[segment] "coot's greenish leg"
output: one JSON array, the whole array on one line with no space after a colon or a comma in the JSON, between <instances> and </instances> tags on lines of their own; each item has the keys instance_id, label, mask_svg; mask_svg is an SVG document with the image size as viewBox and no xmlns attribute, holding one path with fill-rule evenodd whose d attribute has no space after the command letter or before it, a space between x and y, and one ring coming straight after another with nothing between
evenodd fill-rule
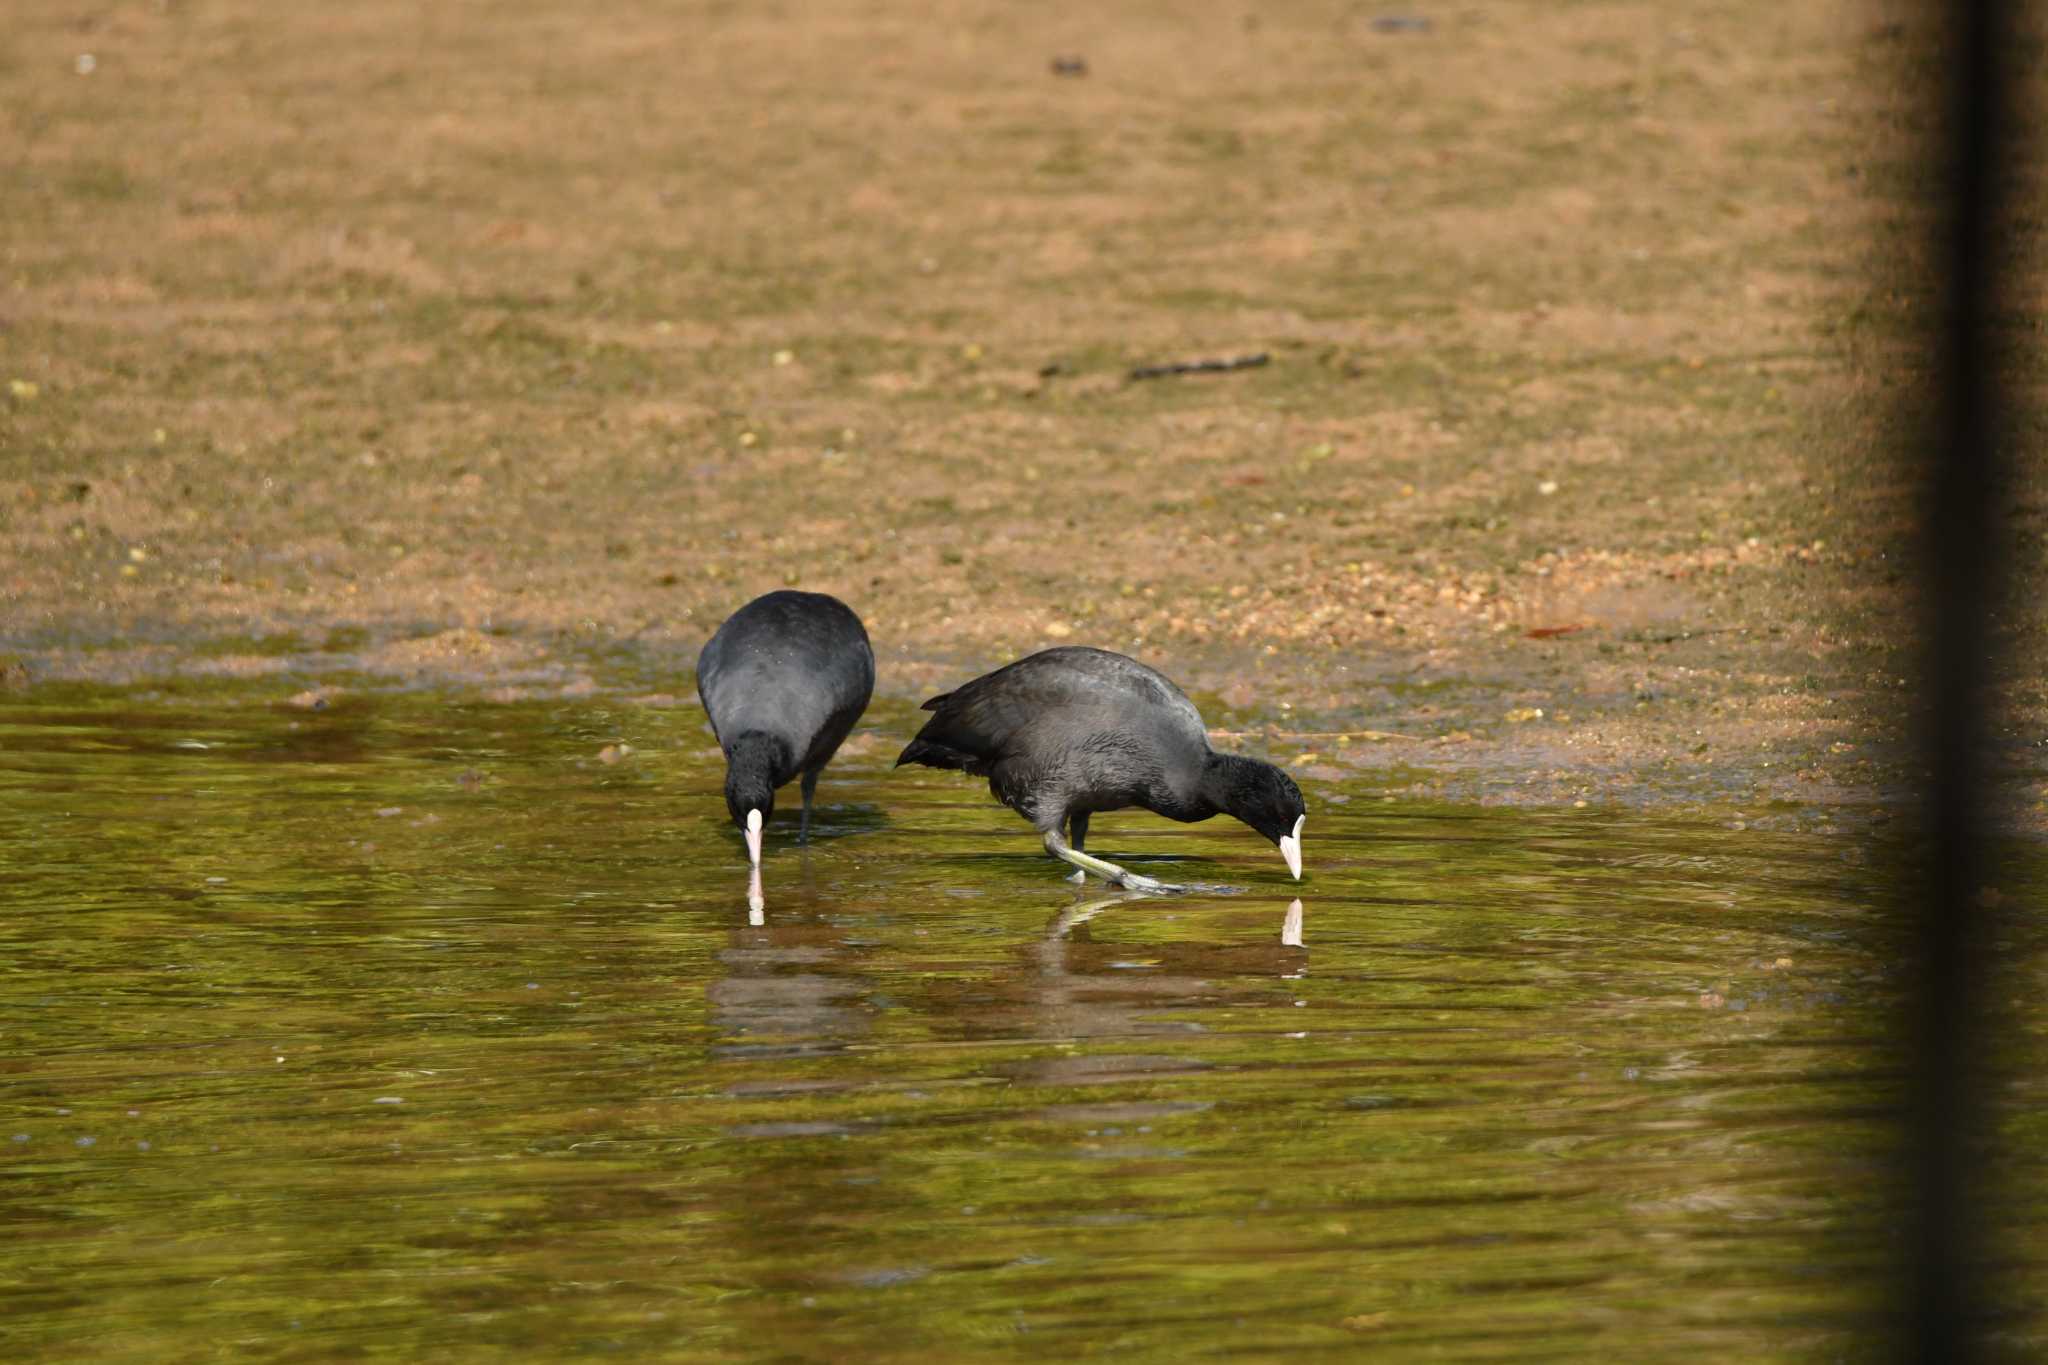
<instances>
[{"instance_id":1,"label":"coot's greenish leg","mask_svg":"<svg viewBox=\"0 0 2048 1365\"><path fill-rule=\"evenodd\" d=\"M1132 890L1154 893L1176 892L1182 888L1131 872L1116 865L1071 848L1058 830L1044 832L1044 845L1049 853L1085 871L1092 871L1105 880Z\"/></svg>"},{"instance_id":2,"label":"coot's greenish leg","mask_svg":"<svg viewBox=\"0 0 2048 1365\"><path fill-rule=\"evenodd\" d=\"M799 845L808 845L808 830L811 818L813 795L822 769L813 769L802 773L801 784L802 808L799 838Z\"/></svg>"},{"instance_id":3,"label":"coot's greenish leg","mask_svg":"<svg viewBox=\"0 0 2048 1365\"><path fill-rule=\"evenodd\" d=\"M1077 852L1084 850L1090 818L1090 812L1082 811L1072 813L1068 820L1071 846ZM1086 879L1086 871L1078 868L1069 879L1079 884L1084 884Z\"/></svg>"}]
</instances>

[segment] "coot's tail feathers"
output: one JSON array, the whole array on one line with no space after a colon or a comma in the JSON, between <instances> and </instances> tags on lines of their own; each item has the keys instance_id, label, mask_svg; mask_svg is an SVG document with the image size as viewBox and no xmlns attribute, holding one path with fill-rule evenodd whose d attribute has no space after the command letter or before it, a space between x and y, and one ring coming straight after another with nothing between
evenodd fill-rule
<instances>
[{"instance_id":1,"label":"coot's tail feathers","mask_svg":"<svg viewBox=\"0 0 2048 1365\"><path fill-rule=\"evenodd\" d=\"M929 711L937 711L953 697L953 693L949 692L932 697L921 704L921 709Z\"/></svg>"},{"instance_id":2,"label":"coot's tail feathers","mask_svg":"<svg viewBox=\"0 0 2048 1365\"><path fill-rule=\"evenodd\" d=\"M899 755L895 767L910 764L957 770L986 775L985 760L979 756L919 737L913 740Z\"/></svg>"}]
</instances>

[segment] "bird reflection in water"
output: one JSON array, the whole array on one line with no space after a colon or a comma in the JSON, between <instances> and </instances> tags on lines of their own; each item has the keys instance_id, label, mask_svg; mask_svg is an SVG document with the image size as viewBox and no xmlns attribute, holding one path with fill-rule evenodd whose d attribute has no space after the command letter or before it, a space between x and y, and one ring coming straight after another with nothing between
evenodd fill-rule
<instances>
[{"instance_id":1,"label":"bird reflection in water","mask_svg":"<svg viewBox=\"0 0 2048 1365\"><path fill-rule=\"evenodd\" d=\"M784 891L777 919L768 918L758 869L749 873L747 923L729 929L727 943L717 954L724 974L706 987L713 1019L722 1036L717 1055L734 1059L809 1056L837 1051L871 1031L872 1011L866 1003L874 984L862 969L859 950L848 946L844 929L818 913L809 888L801 883Z\"/></svg>"},{"instance_id":2,"label":"bird reflection in water","mask_svg":"<svg viewBox=\"0 0 2048 1365\"><path fill-rule=\"evenodd\" d=\"M1140 902L1144 913L1158 913L1158 898L1127 892L1078 902L1056 916L1031 952L1036 970L1031 981L1031 1028L1039 1037L1102 1038L1169 1035L1200 1030L1200 1026L1184 1018L1162 1017L1161 1010L1203 1009L1217 1003L1230 981L1269 977L1298 980L1306 975L1302 901L1293 900L1284 911L1279 942L1239 938L1201 943L1167 941L1148 944L1146 971L1120 959L1127 949L1093 942L1088 923L1106 912L1132 901ZM1111 1058L1039 1059L1030 1080L1056 1081L1061 1071L1093 1069ZM1238 1007L1264 1002L1256 997L1237 997ZM1083 1083L1078 1076L1065 1076L1067 1083Z\"/></svg>"}]
</instances>

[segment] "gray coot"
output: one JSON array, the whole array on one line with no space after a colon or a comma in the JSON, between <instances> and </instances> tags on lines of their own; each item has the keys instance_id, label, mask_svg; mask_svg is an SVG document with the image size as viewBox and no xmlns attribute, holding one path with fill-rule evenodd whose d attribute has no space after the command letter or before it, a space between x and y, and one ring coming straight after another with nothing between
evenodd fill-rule
<instances>
[{"instance_id":1,"label":"gray coot","mask_svg":"<svg viewBox=\"0 0 2048 1365\"><path fill-rule=\"evenodd\" d=\"M896 761L985 775L996 798L1035 824L1049 852L1079 868L1138 891L1174 889L1083 852L1091 813L1137 806L1181 822L1201 821L1221 812L1233 815L1278 845L1297 880L1305 805L1298 787L1285 773L1267 762L1211 751L1205 725L1191 701L1161 673L1122 655L1089 647L1060 647L1034 654L924 703L934 714Z\"/></svg>"},{"instance_id":2,"label":"gray coot","mask_svg":"<svg viewBox=\"0 0 2048 1365\"><path fill-rule=\"evenodd\" d=\"M813 795L819 775L865 709L875 682L874 658L863 624L849 607L827 594L777 590L749 602L720 626L700 653L697 669L698 692L727 761L724 797L733 821L744 833L750 862L759 867L763 826L774 809L774 791L801 773L802 811L799 840L807 841Z\"/></svg>"}]
</instances>

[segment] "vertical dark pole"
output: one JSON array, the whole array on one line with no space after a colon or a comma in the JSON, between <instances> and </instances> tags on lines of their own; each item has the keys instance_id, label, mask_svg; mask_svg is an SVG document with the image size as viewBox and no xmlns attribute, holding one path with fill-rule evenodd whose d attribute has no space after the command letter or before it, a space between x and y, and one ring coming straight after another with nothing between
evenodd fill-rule
<instances>
[{"instance_id":1,"label":"vertical dark pole","mask_svg":"<svg viewBox=\"0 0 2048 1365\"><path fill-rule=\"evenodd\" d=\"M1952 0L1940 13L1951 41L1936 154L1943 159L1949 201L1932 257L1946 279L1934 325L1936 405L1926 453L1927 653L1922 673L1926 706L1928 872L1919 889L1920 966L1910 1156L1913 1182L1911 1350L1920 1360L1966 1362L1981 1356L1984 1319L1980 1206L1971 1176L1985 1120L1982 1041L1987 985L1977 893L1987 878L1986 821L1993 813L1985 755L1992 683L1990 614L1996 588L1996 499L2002 355L1997 339L2009 99L2005 82L2008 32L2001 0Z\"/></svg>"}]
</instances>

